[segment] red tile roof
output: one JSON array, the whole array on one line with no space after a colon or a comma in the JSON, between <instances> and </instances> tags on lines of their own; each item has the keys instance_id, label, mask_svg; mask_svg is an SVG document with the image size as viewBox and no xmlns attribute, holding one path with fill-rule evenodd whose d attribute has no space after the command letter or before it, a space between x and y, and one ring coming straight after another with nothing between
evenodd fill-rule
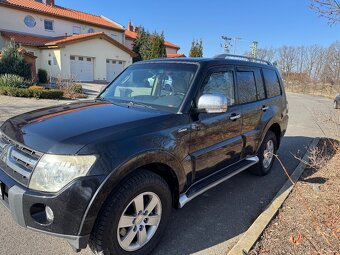
<instances>
[{"instance_id":1,"label":"red tile roof","mask_svg":"<svg viewBox=\"0 0 340 255\"><path fill-rule=\"evenodd\" d=\"M20 43L24 45L31 46L41 47L56 46L88 40L97 38L104 39L108 41L117 47L126 52L131 56L135 56L134 52L122 44L113 39L107 35L103 32L91 33L59 37L45 37L25 34L12 32L1 32L2 36L9 39L13 39L16 43Z\"/></svg>"},{"instance_id":2,"label":"red tile roof","mask_svg":"<svg viewBox=\"0 0 340 255\"><path fill-rule=\"evenodd\" d=\"M125 36L132 39L136 39L137 37L137 33L132 31L126 30L125 31ZM165 41L164 44L167 47L174 48L178 50L179 48L180 50L180 46L179 46L167 41Z\"/></svg>"},{"instance_id":3,"label":"red tile roof","mask_svg":"<svg viewBox=\"0 0 340 255\"><path fill-rule=\"evenodd\" d=\"M0 0L0 5L32 11L33 12L42 13L46 15L59 17L67 19L75 20L86 23L89 23L97 26L104 27L121 31L124 31L124 29L118 25L103 18L99 16L94 15L71 9L62 7L57 5L52 6L37 2L34 0Z\"/></svg>"},{"instance_id":4,"label":"red tile roof","mask_svg":"<svg viewBox=\"0 0 340 255\"><path fill-rule=\"evenodd\" d=\"M29 34L24 34L20 33L10 32L1 31L1 35L6 38L11 39L12 39L17 43L30 46L44 46L44 45L52 40L56 40L56 38L47 37L31 35ZM60 38L64 38L62 37L57 37Z\"/></svg>"},{"instance_id":5,"label":"red tile roof","mask_svg":"<svg viewBox=\"0 0 340 255\"><path fill-rule=\"evenodd\" d=\"M167 58L175 58L186 57L185 54L181 53L179 54L167 54Z\"/></svg>"}]
</instances>

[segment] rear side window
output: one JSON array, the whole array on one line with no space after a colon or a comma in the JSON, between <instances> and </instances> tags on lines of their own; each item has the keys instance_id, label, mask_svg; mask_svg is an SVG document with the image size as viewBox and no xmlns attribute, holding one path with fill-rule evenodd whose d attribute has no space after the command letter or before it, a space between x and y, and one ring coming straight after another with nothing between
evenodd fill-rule
<instances>
[{"instance_id":1,"label":"rear side window","mask_svg":"<svg viewBox=\"0 0 340 255\"><path fill-rule=\"evenodd\" d=\"M255 79L254 72L250 71L238 71L237 74L237 79L239 99L239 103L242 104L256 101L257 99L257 93Z\"/></svg>"},{"instance_id":2,"label":"rear side window","mask_svg":"<svg viewBox=\"0 0 340 255\"><path fill-rule=\"evenodd\" d=\"M265 81L267 96L269 98L281 95L281 89L278 77L275 71L273 70L267 69L263 69L264 81Z\"/></svg>"}]
</instances>

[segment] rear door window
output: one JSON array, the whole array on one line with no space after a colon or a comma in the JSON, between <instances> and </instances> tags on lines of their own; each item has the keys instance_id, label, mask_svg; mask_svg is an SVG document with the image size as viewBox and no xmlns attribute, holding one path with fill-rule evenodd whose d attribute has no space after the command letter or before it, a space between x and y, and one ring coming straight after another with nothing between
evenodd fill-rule
<instances>
[{"instance_id":1,"label":"rear door window","mask_svg":"<svg viewBox=\"0 0 340 255\"><path fill-rule=\"evenodd\" d=\"M253 71L237 71L237 84L239 99L239 103L242 104L257 101L257 92L256 87L255 76Z\"/></svg>"},{"instance_id":2,"label":"rear door window","mask_svg":"<svg viewBox=\"0 0 340 255\"><path fill-rule=\"evenodd\" d=\"M281 89L278 77L276 73L276 71L268 69L263 69L263 73L266 89L268 99L269 98L270 98L281 95Z\"/></svg>"}]
</instances>

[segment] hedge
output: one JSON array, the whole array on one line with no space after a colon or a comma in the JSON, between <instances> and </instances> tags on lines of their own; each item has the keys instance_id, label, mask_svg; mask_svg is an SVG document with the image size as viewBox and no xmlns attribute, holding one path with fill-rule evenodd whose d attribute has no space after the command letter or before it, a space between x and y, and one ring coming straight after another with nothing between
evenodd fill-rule
<instances>
[{"instance_id":1,"label":"hedge","mask_svg":"<svg viewBox=\"0 0 340 255\"><path fill-rule=\"evenodd\" d=\"M64 94L63 91L53 89L49 90L45 90L25 89L21 88L5 87L0 87L0 95L4 95L16 97L26 97L31 98L31 97L35 98L44 99L62 99Z\"/></svg>"}]
</instances>

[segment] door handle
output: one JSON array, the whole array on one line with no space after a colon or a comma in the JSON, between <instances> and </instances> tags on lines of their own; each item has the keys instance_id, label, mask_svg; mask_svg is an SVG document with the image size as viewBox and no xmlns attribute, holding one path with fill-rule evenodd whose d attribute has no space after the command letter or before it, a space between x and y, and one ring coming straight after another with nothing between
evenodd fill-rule
<instances>
[{"instance_id":1,"label":"door handle","mask_svg":"<svg viewBox=\"0 0 340 255\"><path fill-rule=\"evenodd\" d=\"M240 119L241 118L241 114L232 114L229 119L234 121L235 120Z\"/></svg>"},{"instance_id":2,"label":"door handle","mask_svg":"<svg viewBox=\"0 0 340 255\"><path fill-rule=\"evenodd\" d=\"M260 109L263 111L265 111L269 109L269 106L264 106Z\"/></svg>"}]
</instances>

